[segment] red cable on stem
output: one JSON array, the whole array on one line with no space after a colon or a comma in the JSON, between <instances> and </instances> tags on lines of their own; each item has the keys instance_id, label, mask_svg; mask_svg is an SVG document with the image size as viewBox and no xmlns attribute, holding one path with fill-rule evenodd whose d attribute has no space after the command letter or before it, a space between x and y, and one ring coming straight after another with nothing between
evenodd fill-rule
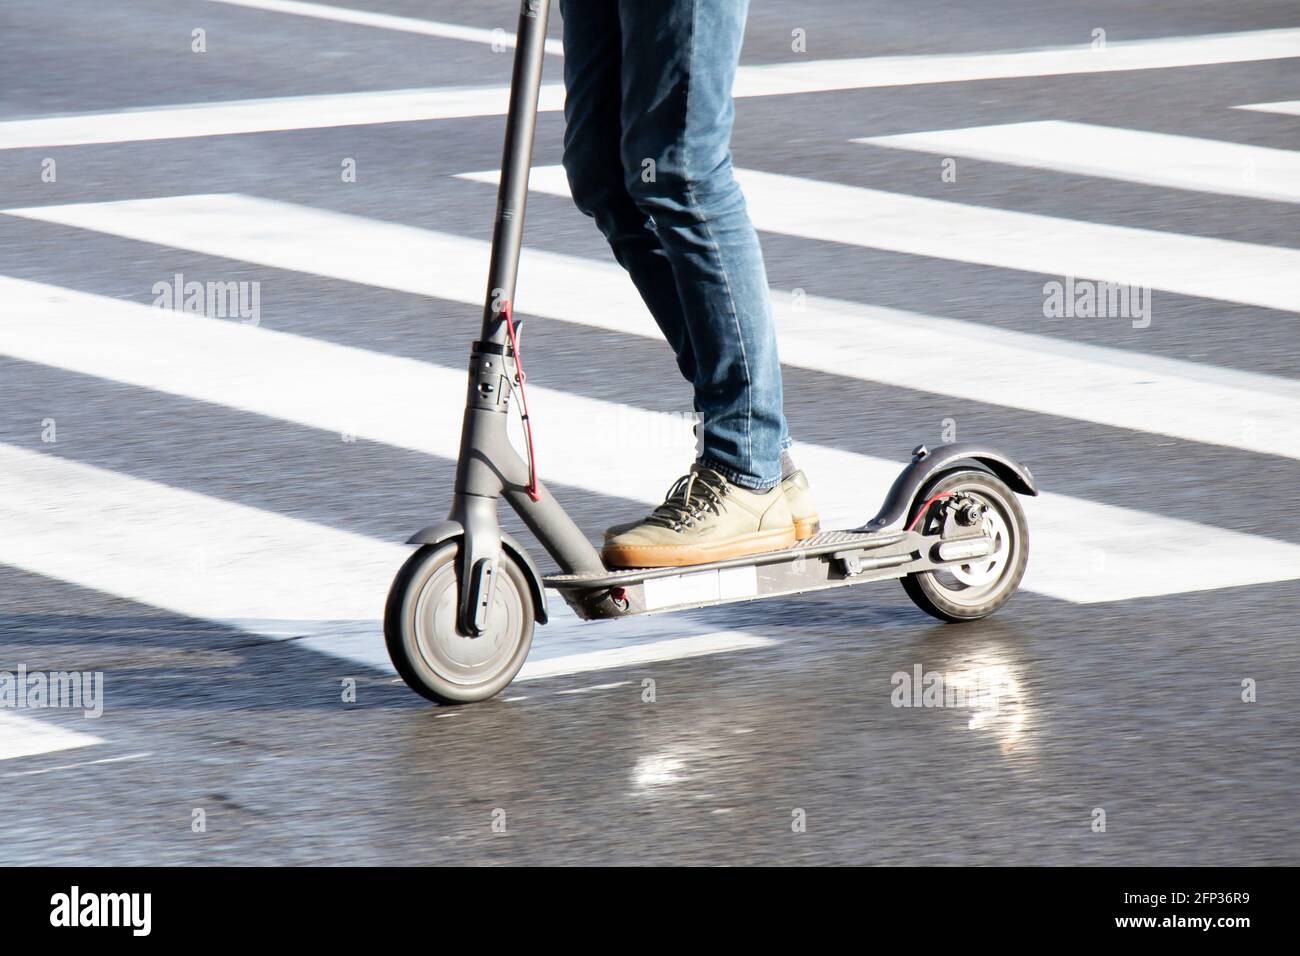
<instances>
[{"instance_id":1,"label":"red cable on stem","mask_svg":"<svg viewBox=\"0 0 1300 956\"><path fill-rule=\"evenodd\" d=\"M500 311L505 322L508 336L516 365L516 380L519 390L522 423L525 431L529 474L529 483L526 490L533 501L538 501L540 497L537 486L534 445L531 427L531 422L526 399L525 382L526 377L523 369L522 356L518 343L512 317L510 300L503 300Z\"/></svg>"}]
</instances>

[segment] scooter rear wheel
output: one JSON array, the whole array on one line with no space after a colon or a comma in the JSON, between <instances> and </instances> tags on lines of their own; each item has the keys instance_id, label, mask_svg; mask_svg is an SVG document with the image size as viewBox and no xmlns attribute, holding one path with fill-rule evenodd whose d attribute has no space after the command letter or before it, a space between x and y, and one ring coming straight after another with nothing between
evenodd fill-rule
<instances>
[{"instance_id":1,"label":"scooter rear wheel","mask_svg":"<svg viewBox=\"0 0 1300 956\"><path fill-rule=\"evenodd\" d=\"M920 507L938 494L963 494L984 505L984 532L993 539L993 554L966 564L909 574L902 579L903 588L915 604L928 614L948 622L977 620L989 616L1009 600L1023 577L1028 555L1028 532L1027 523L1015 493L997 477L981 470L961 469L939 475L918 494L908 521L915 519ZM933 514L922 520L935 523L940 519Z\"/></svg>"},{"instance_id":2,"label":"scooter rear wheel","mask_svg":"<svg viewBox=\"0 0 1300 956\"><path fill-rule=\"evenodd\" d=\"M388 597L385 618L385 637L390 657L401 678L416 692L443 705L480 701L496 695L512 681L527 658L534 630L535 611L528 579L513 558L504 550L500 556L492 603L482 635L466 637L456 628L459 593L459 541L423 547L411 556L396 576Z\"/></svg>"}]
</instances>

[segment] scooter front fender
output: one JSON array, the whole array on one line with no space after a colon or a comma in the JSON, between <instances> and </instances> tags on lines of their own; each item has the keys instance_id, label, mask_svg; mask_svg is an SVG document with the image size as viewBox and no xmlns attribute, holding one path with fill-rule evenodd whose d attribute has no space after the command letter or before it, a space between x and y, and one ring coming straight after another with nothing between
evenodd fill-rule
<instances>
[{"instance_id":1,"label":"scooter front fender","mask_svg":"<svg viewBox=\"0 0 1300 956\"><path fill-rule=\"evenodd\" d=\"M931 450L921 446L914 454L913 460L905 467L891 487L879 512L862 529L866 531L876 532L902 529L917 494L932 476L961 462L977 462L993 473L1015 491L1023 495L1034 496L1038 494L1033 477L1028 467L997 451L978 443L953 443L939 446Z\"/></svg>"},{"instance_id":2,"label":"scooter front fender","mask_svg":"<svg viewBox=\"0 0 1300 956\"><path fill-rule=\"evenodd\" d=\"M529 580L538 623L547 624L548 617L545 591L542 584L542 575L534 562L517 540L503 531L500 534L502 545L525 571ZM419 545L437 545L464 536L464 529L460 522L453 520L445 520L423 528L407 540L406 544Z\"/></svg>"}]
</instances>

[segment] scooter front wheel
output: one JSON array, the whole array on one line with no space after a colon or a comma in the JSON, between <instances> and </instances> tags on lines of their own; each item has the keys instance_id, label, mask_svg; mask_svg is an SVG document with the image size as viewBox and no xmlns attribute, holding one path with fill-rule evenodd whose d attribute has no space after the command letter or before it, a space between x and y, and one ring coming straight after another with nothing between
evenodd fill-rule
<instances>
[{"instance_id":1,"label":"scooter front wheel","mask_svg":"<svg viewBox=\"0 0 1300 956\"><path fill-rule=\"evenodd\" d=\"M941 494L957 495L974 500L982 509L982 530L992 541L992 552L969 563L909 574L901 580L904 590L917 606L934 617L950 622L977 620L989 616L1009 600L1023 577L1028 555L1028 526L1016 495L1004 482L989 473L973 469L961 469L941 474L919 493L909 520L915 520L922 504ZM921 520L927 525L940 521L937 507L931 507L931 513Z\"/></svg>"},{"instance_id":2,"label":"scooter front wheel","mask_svg":"<svg viewBox=\"0 0 1300 956\"><path fill-rule=\"evenodd\" d=\"M425 546L413 554L398 572L390 591L385 612L385 636L390 658L405 683L424 697L445 705L480 701L496 695L513 680L529 654L534 629L535 611L527 576L508 552L501 552L491 606L482 633L473 637L460 633L457 626L460 573L459 564L460 542L455 541Z\"/></svg>"}]
</instances>

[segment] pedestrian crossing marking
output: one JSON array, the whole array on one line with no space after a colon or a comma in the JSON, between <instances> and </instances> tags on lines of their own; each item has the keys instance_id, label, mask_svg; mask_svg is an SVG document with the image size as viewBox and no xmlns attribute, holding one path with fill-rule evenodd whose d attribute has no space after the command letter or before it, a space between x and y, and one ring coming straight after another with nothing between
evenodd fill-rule
<instances>
[{"instance_id":1,"label":"pedestrian crossing marking","mask_svg":"<svg viewBox=\"0 0 1300 956\"><path fill-rule=\"evenodd\" d=\"M355 436L451 460L457 453L465 380L463 371L237 323L203 318L15 279L2 278L0 296L15 317L0 326L0 354L338 434L344 421ZM1033 531L1035 556L1022 586L1027 590L1076 603L1104 602L1300 578L1300 545L1049 492L1023 502ZM690 430L673 416L536 386L529 391L537 443L545 452L542 479L578 490L653 504L692 455ZM865 521L899 471L901 463L803 442L798 447L799 464L811 475L826 527L854 527ZM59 543L54 528L83 530L101 520L69 509L80 496L106 500L106 495L60 492L57 477L10 490L3 498L19 511L9 520L29 530L8 540L18 554L70 551L94 561L98 550L69 540ZM175 564L176 558L156 550L177 546L156 528L140 538L118 564L143 568ZM593 435L662 436L674 430L681 434L677 445L621 439L618 455L599 453ZM274 550L283 536L278 530L249 531L247 540ZM269 605L248 618L285 617L285 602L268 596ZM121 499L121 514L138 514L141 529L152 507ZM347 613L329 612L329 620L370 620L358 603ZM343 585L351 574L340 573L311 590ZM293 594L293 572L272 591ZM364 594L377 601L385 589L371 584ZM41 507L24 509L16 504L35 496ZM373 565L397 566L389 556ZM212 609L201 618L228 617ZM104 588L130 597L122 588Z\"/></svg>"},{"instance_id":2,"label":"pedestrian crossing marking","mask_svg":"<svg viewBox=\"0 0 1300 956\"><path fill-rule=\"evenodd\" d=\"M414 549L284 515L21 448L0 444L0 564L274 640L292 640L295 646L392 673L382 637L382 608L394 574ZM551 622L537 632L529 676L543 677L764 647L776 642L757 634L712 630L688 618L627 620L613 627L582 622L552 595ZM100 741L22 720L0 724L0 757L87 745Z\"/></svg>"},{"instance_id":3,"label":"pedestrian crossing marking","mask_svg":"<svg viewBox=\"0 0 1300 956\"><path fill-rule=\"evenodd\" d=\"M104 743L101 738L84 732L70 730L46 721L6 711L0 709L0 761L32 756L96 745Z\"/></svg>"},{"instance_id":4,"label":"pedestrian crossing marking","mask_svg":"<svg viewBox=\"0 0 1300 956\"><path fill-rule=\"evenodd\" d=\"M451 119L505 113L509 98L508 87L436 88L310 95L171 105L121 111L45 117L0 122L0 149L44 148L121 143ZM541 107L548 110L562 109L563 91L553 83L544 88Z\"/></svg>"},{"instance_id":5,"label":"pedestrian crossing marking","mask_svg":"<svg viewBox=\"0 0 1300 956\"><path fill-rule=\"evenodd\" d=\"M951 320L805 295L796 303L785 293L775 299L780 351L783 363L906 388L1254 452L1300 458L1300 383L1278 377L1241 372ZM14 215L202 253L480 306L488 261L487 242L372 219L227 193L7 210ZM527 248L522 259L516 300L524 313L661 341L661 334L623 270L618 265Z\"/></svg>"},{"instance_id":6,"label":"pedestrian crossing marking","mask_svg":"<svg viewBox=\"0 0 1300 956\"><path fill-rule=\"evenodd\" d=\"M1237 109L1295 116L1300 116L1300 99L1291 101L1285 101L1240 105L1233 108Z\"/></svg>"},{"instance_id":7,"label":"pedestrian crossing marking","mask_svg":"<svg viewBox=\"0 0 1300 956\"><path fill-rule=\"evenodd\" d=\"M499 29L495 30L416 18L296 0L208 0L214 2L266 12L286 14L359 26L490 45L495 49L513 49L517 44L517 35ZM548 38L545 42L545 53L559 56L563 54L562 41Z\"/></svg>"},{"instance_id":8,"label":"pedestrian crossing marking","mask_svg":"<svg viewBox=\"0 0 1300 956\"><path fill-rule=\"evenodd\" d=\"M985 207L741 168L735 174L745 194L754 224L759 230L821 241L1059 277L1068 276L1292 312L1300 311L1300 250ZM534 168L529 188L553 195L568 195L567 179L561 166ZM495 183L498 170L464 175L464 179Z\"/></svg>"},{"instance_id":9,"label":"pedestrian crossing marking","mask_svg":"<svg viewBox=\"0 0 1300 956\"><path fill-rule=\"evenodd\" d=\"M1259 61L1300 56L1300 29L1277 29L1234 33L1111 42L1103 52L1084 45L1026 51L868 57L740 66L733 87L733 97L744 98L970 81L1075 75ZM503 85L472 88L444 87L370 92L354 92L138 107L125 110L0 121L0 149L44 148L199 137L504 115L508 107L509 87ZM541 113L563 111L564 91L561 83L542 83L538 108Z\"/></svg>"},{"instance_id":10,"label":"pedestrian crossing marking","mask_svg":"<svg viewBox=\"0 0 1300 956\"><path fill-rule=\"evenodd\" d=\"M1107 42L1104 49L1095 49L1086 43L1045 49L999 52L904 55L795 62L756 66L741 66L736 76L735 97L822 92L941 83L951 83L1176 68L1300 57L1300 28L1279 29Z\"/></svg>"},{"instance_id":11,"label":"pedestrian crossing marking","mask_svg":"<svg viewBox=\"0 0 1300 956\"><path fill-rule=\"evenodd\" d=\"M1190 190L1282 202L1300 202L1300 152L1139 130L1051 120L931 131L855 139L857 143L1014 165L1051 171L1116 179L1160 187Z\"/></svg>"}]
</instances>

